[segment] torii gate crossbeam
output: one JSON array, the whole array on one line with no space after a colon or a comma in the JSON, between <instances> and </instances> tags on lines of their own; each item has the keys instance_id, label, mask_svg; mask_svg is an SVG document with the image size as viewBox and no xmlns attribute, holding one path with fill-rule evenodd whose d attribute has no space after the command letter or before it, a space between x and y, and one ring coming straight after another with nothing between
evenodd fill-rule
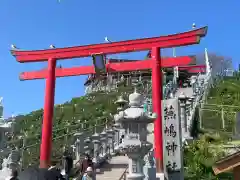
<instances>
[{"instance_id":1,"label":"torii gate crossbeam","mask_svg":"<svg viewBox=\"0 0 240 180\"><path fill-rule=\"evenodd\" d=\"M121 72L127 71L128 72L133 71L137 71L151 69L152 65L152 60L139 60L137 61L124 62L114 63L110 63L106 64L106 68L108 73ZM193 65L187 66L192 60L192 56L182 56L184 57L167 58L162 60L162 68L169 68L174 66L179 66L179 70L184 70L197 69L195 70L201 72L201 68L205 69L205 65ZM78 66L80 67L62 68L56 68L55 72L55 76L58 77L78 76L81 75L95 74L95 70L94 66ZM46 68L41 70L37 71L24 72L20 74L20 80L28 80L43 79L47 77L47 72ZM172 65L168 63L168 60L172 61Z\"/></svg>"},{"instance_id":2,"label":"torii gate crossbeam","mask_svg":"<svg viewBox=\"0 0 240 180\"><path fill-rule=\"evenodd\" d=\"M151 50L151 58L154 63L152 63L152 81L153 111L158 114L154 124L155 157L156 161L157 174L163 174L163 152L162 129L162 114L161 110L162 90L161 58L160 51L161 48L166 48L191 45L200 43L200 39L206 35L207 31L207 26L202 28L183 33L158 37L124 41L91 45L62 48L43 50L30 51L12 50L12 54L16 57L17 61L21 63L33 62L48 61L48 66L46 82L46 89L42 130L42 135L40 159L40 167L45 168L49 166L52 143L52 123L54 103L55 85L55 75L56 61L58 60L85 57L97 54L111 54L147 50Z\"/></svg>"}]
</instances>

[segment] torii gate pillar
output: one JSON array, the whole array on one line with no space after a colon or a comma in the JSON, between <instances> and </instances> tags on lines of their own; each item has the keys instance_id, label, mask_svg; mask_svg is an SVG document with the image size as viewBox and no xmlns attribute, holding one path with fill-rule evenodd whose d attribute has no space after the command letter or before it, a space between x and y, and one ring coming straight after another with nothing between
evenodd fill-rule
<instances>
[{"instance_id":1,"label":"torii gate pillar","mask_svg":"<svg viewBox=\"0 0 240 180\"><path fill-rule=\"evenodd\" d=\"M155 145L154 150L156 162L156 166L157 172L158 173L163 175L163 147L162 128L162 105L161 100L163 99L162 84L161 62L160 48L156 47L153 47L151 52L152 62L153 60L152 67L152 99L154 99L153 104L153 112L157 114L157 117L154 123L154 139Z\"/></svg>"},{"instance_id":2,"label":"torii gate pillar","mask_svg":"<svg viewBox=\"0 0 240 180\"><path fill-rule=\"evenodd\" d=\"M48 66L45 91L44 111L44 115L42 125L42 137L41 142L40 161L40 168L46 168L51 163L49 162L51 155L51 151L48 150L52 149L52 139L53 115L54 109L53 111L54 106L55 88L55 83L56 79L55 75L56 61L55 59L49 58L48 61Z\"/></svg>"}]
</instances>

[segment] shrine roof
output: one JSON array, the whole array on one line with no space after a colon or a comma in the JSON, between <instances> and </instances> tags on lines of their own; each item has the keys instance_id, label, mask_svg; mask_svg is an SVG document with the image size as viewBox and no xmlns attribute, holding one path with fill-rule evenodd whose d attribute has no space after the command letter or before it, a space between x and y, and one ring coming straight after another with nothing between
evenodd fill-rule
<instances>
[{"instance_id":1,"label":"shrine roof","mask_svg":"<svg viewBox=\"0 0 240 180\"><path fill-rule=\"evenodd\" d=\"M232 154L231 154L221 159L215 163L213 167L213 172L214 170L215 175L219 175L218 174L231 171L235 168L239 166L240 166L240 151L237 152Z\"/></svg>"}]
</instances>

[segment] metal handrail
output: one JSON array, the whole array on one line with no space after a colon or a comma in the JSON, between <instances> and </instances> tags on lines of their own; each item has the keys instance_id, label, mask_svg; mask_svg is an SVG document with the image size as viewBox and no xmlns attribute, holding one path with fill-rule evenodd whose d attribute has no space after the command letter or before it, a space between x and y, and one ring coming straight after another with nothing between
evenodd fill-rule
<instances>
[{"instance_id":1,"label":"metal handrail","mask_svg":"<svg viewBox=\"0 0 240 180\"><path fill-rule=\"evenodd\" d=\"M119 180L127 180L127 172L129 167L127 166L126 168L120 177Z\"/></svg>"},{"instance_id":2,"label":"metal handrail","mask_svg":"<svg viewBox=\"0 0 240 180\"><path fill-rule=\"evenodd\" d=\"M32 144L21 146L23 147L18 147L17 149L21 151L22 154L25 150L26 150L30 148L35 147L40 144L40 141L37 142ZM53 140L57 140L67 136L67 137L76 133L80 131L78 130L73 130L72 132L58 136L53 138ZM92 132L93 129L96 128L96 125L95 127L89 127L82 130L85 132ZM6 145L10 145L15 143L19 141L11 141L6 143L8 144ZM101 123L103 124L98 124L97 126L98 127L102 127L106 125L106 123ZM10 152L11 151L16 148L13 148L13 149L9 147L8 151ZM56 157L54 158L58 158L60 157ZM24 139L19 139L22 140Z\"/></svg>"},{"instance_id":3,"label":"metal handrail","mask_svg":"<svg viewBox=\"0 0 240 180\"><path fill-rule=\"evenodd\" d=\"M89 132L89 131L94 129L96 127L101 127L107 124L108 123L104 123L100 124L96 125L98 126L81 129L85 132ZM70 133L59 136L58 136L52 139L54 140L67 136L72 135L80 130L75 130L74 133ZM24 139L16 139L18 140L8 141L7 144L13 144L21 141ZM23 138L26 139L37 138L38 135L40 135L40 134L36 134L36 135L29 137ZM32 147L31 146L39 144L41 142L36 143L28 146ZM62 129L56 129L60 131L60 130L64 130ZM68 126L64 128L64 129L68 128ZM80 125L82 124L78 124L76 125ZM72 125L69 127L73 127Z\"/></svg>"}]
</instances>

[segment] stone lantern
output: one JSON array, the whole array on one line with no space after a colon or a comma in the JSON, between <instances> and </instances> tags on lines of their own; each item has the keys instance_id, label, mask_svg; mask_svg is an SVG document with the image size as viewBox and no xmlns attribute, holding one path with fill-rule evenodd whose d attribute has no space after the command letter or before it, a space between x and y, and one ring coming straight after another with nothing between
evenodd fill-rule
<instances>
[{"instance_id":1,"label":"stone lantern","mask_svg":"<svg viewBox=\"0 0 240 180\"><path fill-rule=\"evenodd\" d=\"M101 142L100 141L100 135L101 134L97 133L96 126L95 127L95 132L92 136L93 142L92 140L93 144L94 147L92 148L94 149L93 156L93 161L95 164L99 164L99 159L100 161L99 156L99 150Z\"/></svg>"},{"instance_id":2,"label":"stone lantern","mask_svg":"<svg viewBox=\"0 0 240 180\"><path fill-rule=\"evenodd\" d=\"M77 163L80 159L81 154L83 151L83 145L82 147L83 141L82 137L83 133L81 132L77 133L74 134L75 140L75 145L74 143L75 147L74 145L75 149L75 156L76 160L75 160Z\"/></svg>"},{"instance_id":3,"label":"stone lantern","mask_svg":"<svg viewBox=\"0 0 240 180\"><path fill-rule=\"evenodd\" d=\"M151 143L147 142L147 125L153 122L156 116L149 113L144 112L143 104L144 98L141 94L137 93L135 88L135 92L129 95L129 105L130 107L120 113L119 112L118 120L121 124L125 131L125 135L123 143L120 146L124 153L126 153L129 159L129 172L127 176L128 179L140 180L144 180L143 167L144 163L143 161L144 157L152 147Z\"/></svg>"},{"instance_id":4,"label":"stone lantern","mask_svg":"<svg viewBox=\"0 0 240 180\"><path fill-rule=\"evenodd\" d=\"M91 141L90 137L86 137L84 140L84 150L85 154L91 155L91 151L90 146Z\"/></svg>"},{"instance_id":5,"label":"stone lantern","mask_svg":"<svg viewBox=\"0 0 240 180\"><path fill-rule=\"evenodd\" d=\"M101 146L102 150L102 157L104 160L106 156L107 158L107 145L108 141L107 143L108 140L106 130L104 129L100 134L100 140L101 144L102 148Z\"/></svg>"},{"instance_id":6,"label":"stone lantern","mask_svg":"<svg viewBox=\"0 0 240 180\"><path fill-rule=\"evenodd\" d=\"M118 98L118 100L114 103L118 105L118 106L117 110L120 111L121 111L125 108L123 107L126 107L127 101L123 99L123 97L121 94Z\"/></svg>"},{"instance_id":7,"label":"stone lantern","mask_svg":"<svg viewBox=\"0 0 240 180\"><path fill-rule=\"evenodd\" d=\"M118 151L119 149L120 139L123 134L124 136L124 131L125 131L122 127L120 122L119 121L119 120L122 116L124 108L125 106L126 108L127 101L123 99L123 96L122 95L118 97L118 100L114 103L118 105L117 109L119 113L114 115L114 120L115 122L113 126L114 126L115 132L115 139L114 137L115 145L115 150Z\"/></svg>"},{"instance_id":8,"label":"stone lantern","mask_svg":"<svg viewBox=\"0 0 240 180\"><path fill-rule=\"evenodd\" d=\"M115 133L113 129L112 128L111 126L110 128L108 128L106 132L107 132L108 142L108 146L109 154L113 156L114 154L115 156L114 147L114 135Z\"/></svg>"}]
</instances>

